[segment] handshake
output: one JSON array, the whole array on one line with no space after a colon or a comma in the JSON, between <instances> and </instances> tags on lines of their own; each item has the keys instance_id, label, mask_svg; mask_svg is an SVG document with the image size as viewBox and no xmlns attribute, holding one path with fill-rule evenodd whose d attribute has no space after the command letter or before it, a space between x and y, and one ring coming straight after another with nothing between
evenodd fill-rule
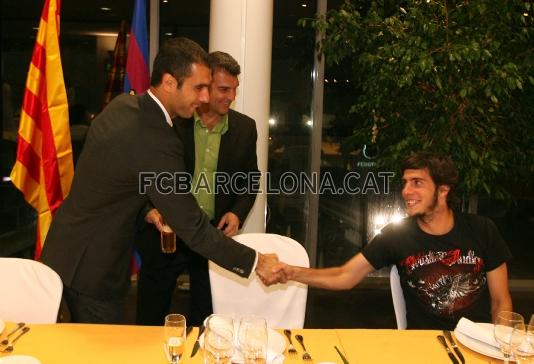
<instances>
[{"instance_id":1,"label":"handshake","mask_svg":"<svg viewBox=\"0 0 534 364\"><path fill-rule=\"evenodd\" d=\"M278 283L285 283L293 278L294 272L294 268L279 260L276 254L263 254L258 252L258 259L255 271L258 276L263 283L268 286Z\"/></svg>"}]
</instances>

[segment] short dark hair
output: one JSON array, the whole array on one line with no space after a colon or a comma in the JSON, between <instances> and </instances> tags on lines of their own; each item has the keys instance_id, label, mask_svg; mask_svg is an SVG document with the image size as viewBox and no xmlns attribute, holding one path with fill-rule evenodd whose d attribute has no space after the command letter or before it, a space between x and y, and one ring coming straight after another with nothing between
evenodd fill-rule
<instances>
[{"instance_id":1,"label":"short dark hair","mask_svg":"<svg viewBox=\"0 0 534 364\"><path fill-rule=\"evenodd\" d=\"M224 52L218 51L209 53L209 61L213 72L220 70L223 70L227 72L231 75L237 77L241 73L240 66L236 60L229 54Z\"/></svg>"},{"instance_id":2,"label":"short dark hair","mask_svg":"<svg viewBox=\"0 0 534 364\"><path fill-rule=\"evenodd\" d=\"M181 87L185 78L191 75L191 64L198 63L210 67L209 62L208 55L204 49L195 42L187 38L182 37L178 37L167 40L160 49L153 63L153 69L151 77L151 85L154 86L161 84L163 76L167 72L177 79L179 88Z\"/></svg>"},{"instance_id":3,"label":"short dark hair","mask_svg":"<svg viewBox=\"0 0 534 364\"><path fill-rule=\"evenodd\" d=\"M436 186L445 185L450 187L447 197L447 203L450 208L456 208L459 204L459 199L456 194L457 185L459 180L459 173L451 157L437 154L425 151L418 151L420 152L415 152L403 160L401 167L403 175L406 169L427 169L432 179Z\"/></svg>"}]
</instances>

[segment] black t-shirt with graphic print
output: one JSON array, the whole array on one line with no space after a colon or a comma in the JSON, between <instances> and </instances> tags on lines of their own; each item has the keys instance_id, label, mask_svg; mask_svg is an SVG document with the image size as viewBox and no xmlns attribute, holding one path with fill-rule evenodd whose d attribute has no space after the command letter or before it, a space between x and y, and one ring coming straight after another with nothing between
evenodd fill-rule
<instances>
[{"instance_id":1,"label":"black t-shirt with graphic print","mask_svg":"<svg viewBox=\"0 0 534 364\"><path fill-rule=\"evenodd\" d=\"M454 228L445 235L430 235L420 229L415 218L407 218L398 223L389 224L363 249L362 253L375 269L394 264L397 266L406 303L408 329L453 329L462 316L477 322L491 322L490 300L486 277L486 272L491 271L510 259L512 255L493 222L487 218L475 215L454 212Z\"/></svg>"}]
</instances>

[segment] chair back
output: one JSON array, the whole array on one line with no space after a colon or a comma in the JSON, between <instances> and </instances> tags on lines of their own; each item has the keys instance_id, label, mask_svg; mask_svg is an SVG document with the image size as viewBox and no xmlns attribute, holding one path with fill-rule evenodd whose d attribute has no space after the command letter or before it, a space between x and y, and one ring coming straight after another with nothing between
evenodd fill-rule
<instances>
[{"instance_id":1,"label":"chair back","mask_svg":"<svg viewBox=\"0 0 534 364\"><path fill-rule=\"evenodd\" d=\"M254 272L249 278L242 278L209 261L209 269L213 307L214 313L231 315L235 317L249 314L264 317L271 328L302 328L304 324L307 295L307 286L293 281L283 284L276 284L269 287L264 286ZM234 236L233 239L256 250L261 253L276 253L281 261L294 265L309 267L309 259L306 251L301 244L290 238L274 234L249 233Z\"/></svg>"},{"instance_id":2,"label":"chair back","mask_svg":"<svg viewBox=\"0 0 534 364\"><path fill-rule=\"evenodd\" d=\"M0 258L0 274L3 278L1 288L3 293L0 302L0 319L7 321L33 323L56 323L58 312L61 300L63 287L62 282L58 274L47 266L39 262L33 260L17 258Z\"/></svg>"},{"instance_id":3,"label":"chair back","mask_svg":"<svg viewBox=\"0 0 534 364\"><path fill-rule=\"evenodd\" d=\"M406 308L405 301L402 289L400 282L400 279L397 267L393 265L390 272L390 284L393 303L396 318L397 326L398 330L403 330L407 328L406 312Z\"/></svg>"}]
</instances>

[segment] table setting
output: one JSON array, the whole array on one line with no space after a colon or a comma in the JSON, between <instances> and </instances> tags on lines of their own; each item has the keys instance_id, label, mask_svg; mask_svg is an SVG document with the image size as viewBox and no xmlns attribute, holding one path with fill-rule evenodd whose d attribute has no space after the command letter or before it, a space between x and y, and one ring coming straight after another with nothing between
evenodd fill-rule
<instances>
[{"instance_id":1,"label":"table setting","mask_svg":"<svg viewBox=\"0 0 534 364\"><path fill-rule=\"evenodd\" d=\"M291 364L350 364L373 362L381 363L440 364L493 364L502 363L503 356L499 342L495 338L496 324L477 323L462 319L454 331L450 333L437 330L355 329L289 329L268 327L263 318L247 315L228 318L221 315L214 315L205 321L204 327L188 327L182 315L174 314L161 326L108 325L63 323L51 324L25 324L13 322L3 322L0 337L0 364L86 364L102 363L127 364L143 363L212 364L279 364L283 362ZM522 323L501 331L509 334L511 355L508 361L520 364L533 363L534 325ZM10 344L1 344L6 338L13 346L13 352L1 352L2 348ZM483 354L480 344L492 348L492 355ZM445 341L446 350L440 340ZM30 326L29 332L22 331Z\"/></svg>"},{"instance_id":2,"label":"table setting","mask_svg":"<svg viewBox=\"0 0 534 364\"><path fill-rule=\"evenodd\" d=\"M30 327L23 322L18 323L7 332L5 336L3 335L6 325L4 321L0 320L0 334L2 338L0 342L0 364L39 364L41 363L37 358L26 355L11 355L15 348L15 343L24 335L30 331ZM3 356L8 354L9 356Z\"/></svg>"},{"instance_id":3,"label":"table setting","mask_svg":"<svg viewBox=\"0 0 534 364\"><path fill-rule=\"evenodd\" d=\"M508 311L502 311L498 313L495 323L477 323L465 318L460 319L454 331L454 334L459 343L471 350L489 357L502 360L506 363L514 361L521 364L530 364L534 363L534 314L529 324L525 324L523 316L517 313Z\"/></svg>"}]
</instances>

